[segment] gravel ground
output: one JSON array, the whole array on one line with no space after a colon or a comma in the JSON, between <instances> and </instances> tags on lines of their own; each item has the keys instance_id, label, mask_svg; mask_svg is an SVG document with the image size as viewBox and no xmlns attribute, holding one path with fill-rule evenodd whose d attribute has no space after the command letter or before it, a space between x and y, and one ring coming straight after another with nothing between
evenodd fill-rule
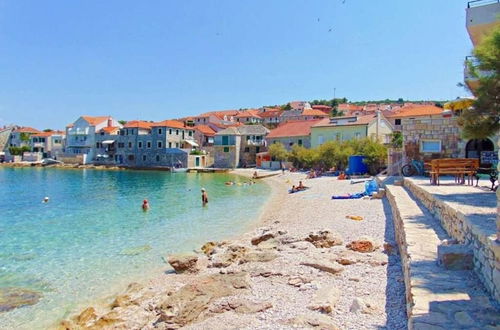
<instances>
[{"instance_id":1,"label":"gravel ground","mask_svg":"<svg viewBox=\"0 0 500 330\"><path fill-rule=\"evenodd\" d=\"M202 269L201 274L247 271L250 275L250 288L239 295L254 302L271 302L272 307L262 312L243 314L232 311L216 314L200 322L189 325L185 329L275 329L308 328L320 321L327 325L316 329L406 329L407 322L403 279L399 255L395 252L386 254L382 247L371 253L360 253L347 250L346 244L363 236L369 236L382 246L386 242L396 248L391 212L386 199L331 200L331 196L364 191L364 183L351 184L349 180L341 181L328 177L305 180L305 175L300 173L287 173L265 179L271 184L274 192L254 230L241 236L232 242L255 249L250 243L250 239L266 231L276 234L279 242L271 249L278 254L277 258L268 262L250 262L239 265L231 265L227 269L209 268ZM167 289L177 288L186 283L196 280L196 275L185 275L169 274L151 280L143 291L144 298L139 306L115 309L127 327L155 329L153 311L159 300L159 296L164 294ZM304 240L309 233L325 229L342 237L344 244L326 248L318 248ZM308 308L317 296L330 288L338 288L339 297L331 313L322 313ZM300 263L313 260L329 261L344 270L335 275ZM288 195L287 190L293 184L297 185L300 179L311 189ZM359 262L341 267L335 260L345 253ZM359 297L365 304L364 311L352 311L353 301ZM249 176L254 171L237 169L236 173ZM363 216L363 220L357 221L345 218L349 215ZM304 284L292 285L288 282L298 277ZM297 321L297 317L315 321L307 323ZM222 298L215 303L222 303L229 298Z\"/></svg>"}]
</instances>

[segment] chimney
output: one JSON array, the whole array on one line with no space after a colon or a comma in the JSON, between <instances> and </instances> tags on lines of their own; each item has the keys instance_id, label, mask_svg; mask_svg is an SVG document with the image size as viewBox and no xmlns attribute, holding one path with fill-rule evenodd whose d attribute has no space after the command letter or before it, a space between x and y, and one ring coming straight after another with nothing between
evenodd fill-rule
<instances>
[{"instance_id":1,"label":"chimney","mask_svg":"<svg viewBox=\"0 0 500 330\"><path fill-rule=\"evenodd\" d=\"M107 127L112 127L113 126L112 123L112 118L110 117L108 117L107 123Z\"/></svg>"}]
</instances>

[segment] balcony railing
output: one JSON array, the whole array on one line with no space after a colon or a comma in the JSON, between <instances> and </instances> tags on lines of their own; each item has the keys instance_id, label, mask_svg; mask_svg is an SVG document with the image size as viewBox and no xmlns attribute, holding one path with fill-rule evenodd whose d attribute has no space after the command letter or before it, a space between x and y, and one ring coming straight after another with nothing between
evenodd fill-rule
<instances>
[{"instance_id":1,"label":"balcony railing","mask_svg":"<svg viewBox=\"0 0 500 330\"><path fill-rule=\"evenodd\" d=\"M467 8L472 8L487 5L496 3L500 3L500 0L474 0L468 2Z\"/></svg>"},{"instance_id":2,"label":"balcony railing","mask_svg":"<svg viewBox=\"0 0 500 330\"><path fill-rule=\"evenodd\" d=\"M263 140L258 141L254 140L247 140L247 145L252 146L263 146L265 143L265 141Z\"/></svg>"}]
</instances>

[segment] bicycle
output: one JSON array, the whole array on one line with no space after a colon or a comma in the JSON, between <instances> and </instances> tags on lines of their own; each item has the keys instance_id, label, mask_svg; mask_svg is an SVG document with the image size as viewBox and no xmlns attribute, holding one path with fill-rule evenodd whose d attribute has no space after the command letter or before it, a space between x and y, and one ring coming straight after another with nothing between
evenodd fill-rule
<instances>
[{"instance_id":1,"label":"bicycle","mask_svg":"<svg viewBox=\"0 0 500 330\"><path fill-rule=\"evenodd\" d=\"M424 164L422 161L414 160L413 158L413 160L402 167L401 170L403 176L408 177L415 176L413 175L423 176L425 172L424 169Z\"/></svg>"}]
</instances>

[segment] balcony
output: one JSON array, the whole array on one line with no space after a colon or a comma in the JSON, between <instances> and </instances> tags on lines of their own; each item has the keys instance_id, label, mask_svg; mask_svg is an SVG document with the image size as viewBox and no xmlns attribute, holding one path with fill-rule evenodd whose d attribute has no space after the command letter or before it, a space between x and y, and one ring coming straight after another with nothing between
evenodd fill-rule
<instances>
[{"instance_id":1,"label":"balcony","mask_svg":"<svg viewBox=\"0 0 500 330\"><path fill-rule=\"evenodd\" d=\"M497 16L500 12L500 0L476 0L474 1L469 1L466 11L466 25L468 32L474 46L475 46L481 41L482 37L492 29L495 25L499 23Z\"/></svg>"},{"instance_id":2,"label":"balcony","mask_svg":"<svg viewBox=\"0 0 500 330\"><path fill-rule=\"evenodd\" d=\"M265 145L265 141L263 140L247 140L246 143L248 146L263 146Z\"/></svg>"},{"instance_id":3,"label":"balcony","mask_svg":"<svg viewBox=\"0 0 500 330\"><path fill-rule=\"evenodd\" d=\"M464 64L464 80L467 85L471 91L475 91L479 85L479 77L487 77L493 73L490 71L483 71L478 69L479 63L477 58L473 56L466 56Z\"/></svg>"}]
</instances>

